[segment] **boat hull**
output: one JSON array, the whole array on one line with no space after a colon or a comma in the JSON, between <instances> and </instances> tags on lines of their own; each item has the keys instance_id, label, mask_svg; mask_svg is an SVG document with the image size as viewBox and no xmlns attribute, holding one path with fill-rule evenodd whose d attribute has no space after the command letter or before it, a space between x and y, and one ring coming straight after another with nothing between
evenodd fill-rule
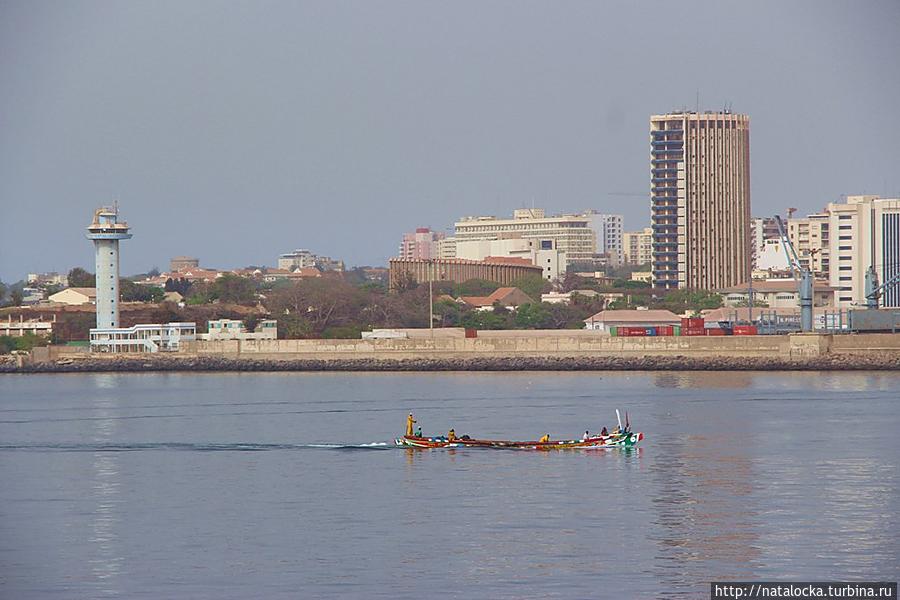
<instances>
[{"instance_id":1,"label":"boat hull","mask_svg":"<svg viewBox=\"0 0 900 600\"><path fill-rule=\"evenodd\" d=\"M425 449L448 448L485 448L508 449L555 450L582 450L624 448L630 448L636 446L644 437L641 432L635 432L601 437L595 437L584 440L556 440L547 442L533 441L514 441L470 439L455 439L451 441L444 437L434 437L402 436L395 439L395 445L403 447Z\"/></svg>"}]
</instances>

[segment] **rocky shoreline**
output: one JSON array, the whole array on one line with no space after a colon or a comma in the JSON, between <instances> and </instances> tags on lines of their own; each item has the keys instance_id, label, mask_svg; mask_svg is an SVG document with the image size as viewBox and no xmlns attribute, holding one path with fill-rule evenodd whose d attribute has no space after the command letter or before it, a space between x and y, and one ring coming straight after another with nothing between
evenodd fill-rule
<instances>
[{"instance_id":1,"label":"rocky shoreline","mask_svg":"<svg viewBox=\"0 0 900 600\"><path fill-rule=\"evenodd\" d=\"M492 371L777 371L857 371L874 370L900 371L900 355L832 355L802 359L729 357L648 356L644 357L533 357L417 359L259 360L209 357L195 358L179 358L156 356L85 359L33 363L17 366L15 360L0 360L0 373L152 372L315 372Z\"/></svg>"}]
</instances>

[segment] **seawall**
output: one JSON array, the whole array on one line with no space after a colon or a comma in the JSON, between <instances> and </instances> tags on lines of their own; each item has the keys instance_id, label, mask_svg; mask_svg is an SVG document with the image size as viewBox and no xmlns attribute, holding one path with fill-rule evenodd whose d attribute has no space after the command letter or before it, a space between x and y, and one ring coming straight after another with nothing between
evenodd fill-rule
<instances>
[{"instance_id":1,"label":"seawall","mask_svg":"<svg viewBox=\"0 0 900 600\"><path fill-rule=\"evenodd\" d=\"M27 360L0 362L0 372L156 371L377 371L591 370L900 370L900 334L798 334L771 336L619 338L588 332L495 332L473 339L443 335L432 338L363 340L271 340L187 342L179 353L153 354L88 354L85 349L58 347L36 349Z\"/></svg>"}]
</instances>

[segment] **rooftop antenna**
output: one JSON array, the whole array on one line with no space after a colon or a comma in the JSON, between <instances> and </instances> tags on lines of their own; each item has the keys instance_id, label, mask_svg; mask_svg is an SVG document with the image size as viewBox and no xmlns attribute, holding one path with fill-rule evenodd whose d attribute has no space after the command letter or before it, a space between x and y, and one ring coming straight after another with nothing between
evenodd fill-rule
<instances>
[{"instance_id":1,"label":"rooftop antenna","mask_svg":"<svg viewBox=\"0 0 900 600\"><path fill-rule=\"evenodd\" d=\"M695 111L698 115L699 113L700 99L700 95L699 86L696 91L696 104Z\"/></svg>"}]
</instances>

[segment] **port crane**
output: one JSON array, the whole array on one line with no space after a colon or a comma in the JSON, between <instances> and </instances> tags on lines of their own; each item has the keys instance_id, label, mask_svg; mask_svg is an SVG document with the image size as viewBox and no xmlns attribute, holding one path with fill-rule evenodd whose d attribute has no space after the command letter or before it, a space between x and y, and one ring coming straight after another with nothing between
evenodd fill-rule
<instances>
[{"instance_id":1,"label":"port crane","mask_svg":"<svg viewBox=\"0 0 900 600\"><path fill-rule=\"evenodd\" d=\"M813 332L813 277L809 268L801 263L797 253L787 234L784 223L779 215L774 215L788 264L794 278L798 282L799 300L801 315L801 332Z\"/></svg>"},{"instance_id":2,"label":"port crane","mask_svg":"<svg viewBox=\"0 0 900 600\"><path fill-rule=\"evenodd\" d=\"M892 287L900 282L900 272L888 279L884 284L879 285L878 276L874 265L871 265L865 275L865 287L866 309L879 309L879 301L883 291Z\"/></svg>"}]
</instances>

